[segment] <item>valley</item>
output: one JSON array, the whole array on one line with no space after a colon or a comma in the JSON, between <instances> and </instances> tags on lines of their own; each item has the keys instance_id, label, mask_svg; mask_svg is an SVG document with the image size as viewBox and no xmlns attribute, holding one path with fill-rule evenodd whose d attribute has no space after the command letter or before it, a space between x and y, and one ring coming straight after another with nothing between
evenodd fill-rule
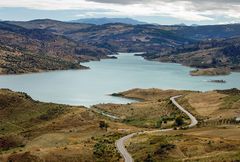
<instances>
[{"instance_id":1,"label":"valley","mask_svg":"<svg viewBox=\"0 0 240 162\"><path fill-rule=\"evenodd\" d=\"M78 65L81 62L97 60L116 57L110 56L119 52L146 52L142 56L149 60L167 62L180 63L184 65L201 69L218 68L222 69L225 68L231 71L239 71L239 38L240 34L238 24L203 26L193 27L189 26L167 25L135 24L136 25L117 23L112 23L99 25L58 21L49 19L40 19L29 21L12 21L0 22L1 54L1 74L19 74L33 72L55 70L78 69L85 68ZM11 55L18 55L20 59L11 59ZM225 73L208 73L208 75L221 75ZM28 59L29 54L34 56L34 60ZM9 67L13 65L13 61L17 63L13 69ZM53 59L52 65L46 60ZM25 68L21 62L27 63Z\"/></svg>"},{"instance_id":2,"label":"valley","mask_svg":"<svg viewBox=\"0 0 240 162\"><path fill-rule=\"evenodd\" d=\"M240 0L200 0L48 0L9 0L0 2L0 162L240 162L240 10Z\"/></svg>"},{"instance_id":3,"label":"valley","mask_svg":"<svg viewBox=\"0 0 240 162\"><path fill-rule=\"evenodd\" d=\"M128 136L121 144L129 153L135 161L146 161L150 162L161 161L238 161L240 152L239 123L237 119L240 115L239 107L240 100L239 83L239 42L240 33L238 24L234 25L193 26L136 24L111 23L98 25L73 22L65 22L48 19L40 19L29 21L10 21L0 22L0 75L0 87L5 89L0 89L0 161L7 162L29 161L40 162L44 161L48 162L97 161L102 162L127 160L123 158L116 142ZM198 124L192 128L187 128L191 123L190 117L178 109L172 100L173 96L177 103L197 118Z\"/></svg>"}]
</instances>

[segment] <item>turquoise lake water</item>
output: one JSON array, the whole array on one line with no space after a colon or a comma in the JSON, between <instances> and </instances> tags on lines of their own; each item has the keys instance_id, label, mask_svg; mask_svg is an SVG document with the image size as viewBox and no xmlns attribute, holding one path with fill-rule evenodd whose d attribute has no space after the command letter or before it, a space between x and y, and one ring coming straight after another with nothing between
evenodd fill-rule
<instances>
[{"instance_id":1,"label":"turquoise lake water","mask_svg":"<svg viewBox=\"0 0 240 162\"><path fill-rule=\"evenodd\" d=\"M190 68L178 64L154 62L145 60L141 57L126 53L116 56L119 58L85 63L83 65L90 67L90 70L75 70L59 71L21 75L8 75L0 76L0 88L8 88L17 91L27 92L32 98L40 101L51 102L75 105L83 105L87 106L100 103L127 103L131 100L115 97L108 96L110 94L135 88L153 88L170 89L193 90L205 91L217 89L240 88L240 73L233 73L227 76L202 77L193 77L189 75ZM225 80L228 81L224 84L208 82L210 80Z\"/></svg>"}]
</instances>

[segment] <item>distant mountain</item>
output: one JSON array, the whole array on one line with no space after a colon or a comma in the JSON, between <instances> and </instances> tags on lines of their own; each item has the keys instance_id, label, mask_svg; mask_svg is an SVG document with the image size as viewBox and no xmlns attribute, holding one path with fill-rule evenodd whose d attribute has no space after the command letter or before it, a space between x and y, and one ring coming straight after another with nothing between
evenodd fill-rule
<instances>
[{"instance_id":1,"label":"distant mountain","mask_svg":"<svg viewBox=\"0 0 240 162\"><path fill-rule=\"evenodd\" d=\"M146 22L142 22L134 19L128 18L91 18L87 19L80 19L71 21L71 22L80 23L92 24L99 25L107 24L112 23L118 23L129 24L134 25L143 24L147 24Z\"/></svg>"},{"instance_id":2,"label":"distant mountain","mask_svg":"<svg viewBox=\"0 0 240 162\"><path fill-rule=\"evenodd\" d=\"M196 27L201 25L195 24L190 25L193 27Z\"/></svg>"},{"instance_id":3,"label":"distant mountain","mask_svg":"<svg viewBox=\"0 0 240 162\"><path fill-rule=\"evenodd\" d=\"M186 24L182 23L178 24L173 25L175 26L188 26Z\"/></svg>"}]
</instances>

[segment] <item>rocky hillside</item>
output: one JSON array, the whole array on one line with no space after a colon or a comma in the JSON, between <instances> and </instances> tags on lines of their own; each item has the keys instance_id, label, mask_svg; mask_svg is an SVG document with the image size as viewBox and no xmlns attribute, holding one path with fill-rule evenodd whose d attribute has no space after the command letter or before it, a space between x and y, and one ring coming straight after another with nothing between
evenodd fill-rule
<instances>
[{"instance_id":1,"label":"rocky hillside","mask_svg":"<svg viewBox=\"0 0 240 162\"><path fill-rule=\"evenodd\" d=\"M0 52L0 68L1 74L15 74L31 72L46 71L51 70L74 69L79 69L84 68L78 64L81 61L87 61L91 59L97 60L95 59L106 58L108 54L112 54L112 52L106 49L100 48L82 43L74 41L66 37L61 35L57 35L47 30L43 29L29 29L14 25L3 22L0 23L0 45L1 43Z\"/></svg>"}]
</instances>

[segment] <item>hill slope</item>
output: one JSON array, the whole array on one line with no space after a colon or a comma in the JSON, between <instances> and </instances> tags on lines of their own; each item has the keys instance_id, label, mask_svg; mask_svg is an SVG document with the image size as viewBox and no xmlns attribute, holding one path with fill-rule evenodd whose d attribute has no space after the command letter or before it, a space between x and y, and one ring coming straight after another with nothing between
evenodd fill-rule
<instances>
[{"instance_id":1,"label":"hill slope","mask_svg":"<svg viewBox=\"0 0 240 162\"><path fill-rule=\"evenodd\" d=\"M120 129L129 129L133 128L123 124L114 122L83 107L79 106L72 106L49 103L43 103L32 99L31 97L24 93L15 92L5 89L0 89L0 162L27 162L40 162L44 161L49 162L63 162L72 161L85 162L86 160L90 162L101 161L117 161L120 157L115 148L114 143L116 139L120 138L121 134ZM102 128L98 127L100 122L107 122L109 129Z\"/></svg>"},{"instance_id":2,"label":"hill slope","mask_svg":"<svg viewBox=\"0 0 240 162\"><path fill-rule=\"evenodd\" d=\"M113 51L126 52L138 52L159 51L165 51L171 49L176 46L182 45L189 42L194 42L193 40L177 35L165 30L159 29L159 26L149 25L137 25L115 24L108 24L99 26L94 26L84 29L82 29L70 32L66 32L64 35L72 39L99 47L103 47L109 49Z\"/></svg>"},{"instance_id":3,"label":"hill slope","mask_svg":"<svg viewBox=\"0 0 240 162\"><path fill-rule=\"evenodd\" d=\"M232 71L239 71L240 69L240 37L236 37L234 38L215 40L205 41L193 44L181 46L166 54L167 53L160 53L145 54L144 56L146 59L167 62L181 63L181 64L193 67L206 69L210 68L214 68L219 69L219 68L224 69L226 69L222 71L224 75L228 69Z\"/></svg>"},{"instance_id":4,"label":"hill slope","mask_svg":"<svg viewBox=\"0 0 240 162\"><path fill-rule=\"evenodd\" d=\"M71 39L61 35L57 35L47 30L43 29L29 29L25 28L15 25L4 22L0 22L0 38L1 48L0 59L1 74L14 74L32 72L53 70L74 69L80 69L85 67L79 65L79 61L86 61L90 59L94 59L105 58L107 54L111 54L112 52L106 49L100 48L71 40Z\"/></svg>"},{"instance_id":5,"label":"hill slope","mask_svg":"<svg viewBox=\"0 0 240 162\"><path fill-rule=\"evenodd\" d=\"M240 24L226 24L224 25L212 25L194 26L183 26L179 25L171 26L160 26L161 29L167 30L180 35L184 37L186 37L198 40L215 39L225 38L229 38L237 36L240 36Z\"/></svg>"}]
</instances>

